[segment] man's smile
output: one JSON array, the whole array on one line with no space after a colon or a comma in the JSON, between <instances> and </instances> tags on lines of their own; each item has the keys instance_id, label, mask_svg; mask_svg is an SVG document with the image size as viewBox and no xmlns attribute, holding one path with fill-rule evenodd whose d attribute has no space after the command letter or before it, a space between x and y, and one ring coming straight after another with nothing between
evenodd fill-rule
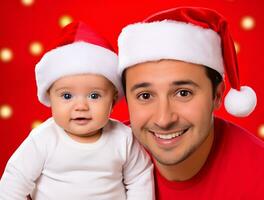
<instances>
[{"instance_id":1,"label":"man's smile","mask_svg":"<svg viewBox=\"0 0 264 200\"><path fill-rule=\"evenodd\" d=\"M153 134L156 137L161 139L168 140L178 137L184 134L189 128L184 128L186 129L183 129L175 131L172 132L172 131L165 133L167 132L161 132L149 130L149 132Z\"/></svg>"}]
</instances>

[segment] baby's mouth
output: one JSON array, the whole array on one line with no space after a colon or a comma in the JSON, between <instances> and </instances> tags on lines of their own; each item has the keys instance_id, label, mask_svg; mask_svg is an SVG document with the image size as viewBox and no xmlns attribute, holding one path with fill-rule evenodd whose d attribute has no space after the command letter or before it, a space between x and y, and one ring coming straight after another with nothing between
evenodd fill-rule
<instances>
[{"instance_id":1,"label":"baby's mouth","mask_svg":"<svg viewBox=\"0 0 264 200\"><path fill-rule=\"evenodd\" d=\"M82 124L80 125L88 123L91 119L92 118L80 117L75 117L77 118L73 118L70 120L78 124Z\"/></svg>"}]
</instances>

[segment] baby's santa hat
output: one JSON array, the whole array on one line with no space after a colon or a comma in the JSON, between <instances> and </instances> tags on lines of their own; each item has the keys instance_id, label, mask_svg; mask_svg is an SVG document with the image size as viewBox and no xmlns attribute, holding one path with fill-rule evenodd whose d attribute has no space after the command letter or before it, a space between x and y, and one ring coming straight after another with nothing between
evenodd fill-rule
<instances>
[{"instance_id":1,"label":"baby's santa hat","mask_svg":"<svg viewBox=\"0 0 264 200\"><path fill-rule=\"evenodd\" d=\"M179 7L157 13L149 17L141 23L137 23L126 26L122 31L118 38L119 56L119 75L127 68L133 65L149 61L156 61L162 59L173 59L203 65L211 68L219 72L223 77L225 72L232 88L225 97L225 109L232 115L240 117L248 116L255 108L257 100L255 92L249 86L240 86L237 58L234 43L229 32L227 22L223 16L212 10L204 8L186 7Z\"/></svg>"},{"instance_id":2,"label":"baby's santa hat","mask_svg":"<svg viewBox=\"0 0 264 200\"><path fill-rule=\"evenodd\" d=\"M90 73L102 75L112 82L118 91L119 100L123 95L121 82L117 72L118 68L118 58L110 43L83 22L73 22L62 29L62 31L60 35L54 43L52 48L48 50L37 64L35 70L38 98L41 103L47 106L51 106L47 95L47 91L54 82L60 78L65 76Z\"/></svg>"}]
</instances>

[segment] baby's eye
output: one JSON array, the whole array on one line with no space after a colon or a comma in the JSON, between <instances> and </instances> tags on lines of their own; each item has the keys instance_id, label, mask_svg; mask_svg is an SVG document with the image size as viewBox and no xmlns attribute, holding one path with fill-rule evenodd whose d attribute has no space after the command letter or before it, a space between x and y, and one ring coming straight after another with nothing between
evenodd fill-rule
<instances>
[{"instance_id":1,"label":"baby's eye","mask_svg":"<svg viewBox=\"0 0 264 200\"><path fill-rule=\"evenodd\" d=\"M89 96L90 99L97 99L101 97L100 94L96 93L91 93Z\"/></svg>"},{"instance_id":2,"label":"baby's eye","mask_svg":"<svg viewBox=\"0 0 264 200\"><path fill-rule=\"evenodd\" d=\"M69 93L66 93L62 94L62 97L67 100L71 99L72 97L73 96Z\"/></svg>"}]
</instances>

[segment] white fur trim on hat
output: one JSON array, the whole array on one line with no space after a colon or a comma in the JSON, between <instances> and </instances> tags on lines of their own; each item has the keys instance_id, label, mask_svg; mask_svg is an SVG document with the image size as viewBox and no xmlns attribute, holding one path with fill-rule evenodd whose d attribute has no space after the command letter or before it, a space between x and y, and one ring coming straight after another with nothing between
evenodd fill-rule
<instances>
[{"instance_id":1,"label":"white fur trim on hat","mask_svg":"<svg viewBox=\"0 0 264 200\"><path fill-rule=\"evenodd\" d=\"M36 66L35 70L38 94L39 101L45 105L50 107L50 103L47 95L47 91L54 82L60 78L64 76L80 74L89 73L99 74L104 76L108 79L114 84L118 91L119 100L123 94L122 89L121 82L118 76L117 71L118 59L116 54L110 50L99 46L84 42L74 42L74 43L66 45L53 49L45 54Z\"/></svg>"},{"instance_id":2,"label":"white fur trim on hat","mask_svg":"<svg viewBox=\"0 0 264 200\"><path fill-rule=\"evenodd\" d=\"M244 117L249 115L254 109L257 103L257 98L255 93L253 89L247 86L241 86L240 91L236 90L232 88L230 90L226 96L224 102L225 107L228 113L238 117Z\"/></svg>"},{"instance_id":3,"label":"white fur trim on hat","mask_svg":"<svg viewBox=\"0 0 264 200\"><path fill-rule=\"evenodd\" d=\"M141 63L149 61L154 61L162 59L173 59L207 66L214 69L223 75L224 71L224 68L221 47L221 40L218 34L211 29L207 29L188 23L172 21L173 20L163 20L165 21L160 21L148 23L138 23L130 25L124 28L118 38L119 56L119 73L121 74L128 67Z\"/></svg>"}]
</instances>

